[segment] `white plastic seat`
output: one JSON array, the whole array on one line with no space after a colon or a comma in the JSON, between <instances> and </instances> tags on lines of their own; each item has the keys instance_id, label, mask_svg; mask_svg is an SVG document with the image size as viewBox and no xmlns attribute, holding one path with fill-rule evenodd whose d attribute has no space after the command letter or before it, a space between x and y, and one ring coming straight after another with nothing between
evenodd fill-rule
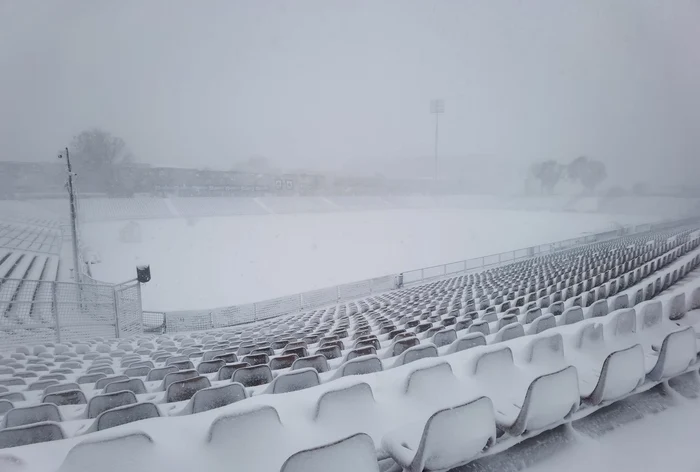
<instances>
[{"instance_id":1,"label":"white plastic seat","mask_svg":"<svg viewBox=\"0 0 700 472\"><path fill-rule=\"evenodd\" d=\"M121 380L113 382L108 383L104 388L104 393L112 393L120 391L130 391L136 394L144 394L148 392L142 380L137 378L132 378L128 380Z\"/></svg>"},{"instance_id":2,"label":"white plastic seat","mask_svg":"<svg viewBox=\"0 0 700 472\"><path fill-rule=\"evenodd\" d=\"M695 332L691 326L686 328L669 334L665 337L660 349L657 362L647 375L648 379L655 382L670 378L683 372L696 360L697 352L696 339Z\"/></svg>"},{"instance_id":3,"label":"white plastic seat","mask_svg":"<svg viewBox=\"0 0 700 472\"><path fill-rule=\"evenodd\" d=\"M470 402L457 406L436 411L424 424L413 424L387 434L382 440L383 447L404 471L419 472L426 470L445 471L466 463L472 460L484 449L495 442L496 432L492 403L487 397L480 397Z\"/></svg>"},{"instance_id":4,"label":"white plastic seat","mask_svg":"<svg viewBox=\"0 0 700 472\"><path fill-rule=\"evenodd\" d=\"M571 416L577 410L580 400L576 367L568 366L562 370L542 375L534 379L530 384L518 416L512 426L508 427L508 433L515 436L528 432L537 431L560 423Z\"/></svg>"},{"instance_id":5,"label":"white plastic seat","mask_svg":"<svg viewBox=\"0 0 700 472\"><path fill-rule=\"evenodd\" d=\"M644 381L645 374L644 363L644 354L641 345L636 345L610 353L604 360L597 382L591 394L586 397L587 401L595 406L604 402L611 402L621 398L630 393Z\"/></svg>"},{"instance_id":6,"label":"white plastic seat","mask_svg":"<svg viewBox=\"0 0 700 472\"><path fill-rule=\"evenodd\" d=\"M65 438L65 434L59 423L53 422L40 422L11 428L7 428L0 430L0 449L16 447L44 442L59 440Z\"/></svg>"},{"instance_id":7,"label":"white plastic seat","mask_svg":"<svg viewBox=\"0 0 700 472\"><path fill-rule=\"evenodd\" d=\"M558 320L558 325L560 326L572 324L582 321L584 318L582 307L574 306L565 310L560 316Z\"/></svg>"},{"instance_id":8,"label":"white plastic seat","mask_svg":"<svg viewBox=\"0 0 700 472\"><path fill-rule=\"evenodd\" d=\"M485 335L479 331L475 333L470 333L458 339L451 344L447 350L447 354L458 352L469 349L474 347L486 345L487 344Z\"/></svg>"},{"instance_id":9,"label":"white plastic seat","mask_svg":"<svg viewBox=\"0 0 700 472\"><path fill-rule=\"evenodd\" d=\"M503 326L494 336L493 342L497 343L520 337L525 335L524 329L522 325L516 321L516 322L511 323Z\"/></svg>"},{"instance_id":10,"label":"white plastic seat","mask_svg":"<svg viewBox=\"0 0 700 472\"><path fill-rule=\"evenodd\" d=\"M334 379L346 376L357 375L361 375L375 372L379 372L383 370L383 365L380 359L375 355L368 355L355 358L347 361L337 368L333 376Z\"/></svg>"},{"instance_id":11,"label":"white plastic seat","mask_svg":"<svg viewBox=\"0 0 700 472\"><path fill-rule=\"evenodd\" d=\"M235 457L237 462L243 464L248 464L249 470L261 471L276 470L280 467L284 460L278 461L278 448L286 448L291 439L288 435L275 408L267 405L255 405L228 415L220 416L213 421L208 431L206 440L210 448L210 453L218 454L222 460ZM271 445L275 446L272 450Z\"/></svg>"},{"instance_id":12,"label":"white plastic seat","mask_svg":"<svg viewBox=\"0 0 700 472\"><path fill-rule=\"evenodd\" d=\"M563 338L560 333L556 333L549 335L536 336L526 347L526 361L531 364L537 364L547 366L552 366L553 369L559 369L566 366L566 360L564 354Z\"/></svg>"},{"instance_id":13,"label":"white plastic seat","mask_svg":"<svg viewBox=\"0 0 700 472\"><path fill-rule=\"evenodd\" d=\"M367 434L358 433L340 440L295 453L287 459L281 467L280 472L305 472L320 471L347 472L379 472L379 466L375 454L374 445L371 438Z\"/></svg>"},{"instance_id":14,"label":"white plastic seat","mask_svg":"<svg viewBox=\"0 0 700 472\"><path fill-rule=\"evenodd\" d=\"M393 365L396 366L402 366L418 360L430 357L438 357L438 352L436 346L431 343L425 343L409 348L401 353L396 359Z\"/></svg>"},{"instance_id":15,"label":"white plastic seat","mask_svg":"<svg viewBox=\"0 0 700 472\"><path fill-rule=\"evenodd\" d=\"M551 313L547 313L540 316L534 320L531 324L526 327L526 333L529 335L535 335L552 328L556 327L556 320L555 316Z\"/></svg>"},{"instance_id":16,"label":"white plastic seat","mask_svg":"<svg viewBox=\"0 0 700 472\"><path fill-rule=\"evenodd\" d=\"M7 411L0 423L0 428L10 428L43 422L62 422L62 417L57 406L51 403L42 403L40 404L16 408Z\"/></svg>"},{"instance_id":17,"label":"white plastic seat","mask_svg":"<svg viewBox=\"0 0 700 472\"><path fill-rule=\"evenodd\" d=\"M151 418L156 418L161 416L159 410L153 403L145 402L141 403L131 404L113 408L105 411L98 415L92 425L88 428L88 432L96 431L100 431L133 422Z\"/></svg>"},{"instance_id":18,"label":"white plastic seat","mask_svg":"<svg viewBox=\"0 0 700 472\"><path fill-rule=\"evenodd\" d=\"M98 462L100 472L117 472L157 470L159 465L157 461L157 455L153 454L154 445L152 438L143 432L130 432L120 436L95 440L86 440L77 444L71 448L57 472L82 472L95 469Z\"/></svg>"},{"instance_id":19,"label":"white plastic seat","mask_svg":"<svg viewBox=\"0 0 700 472\"><path fill-rule=\"evenodd\" d=\"M137 399L135 395L132 391L116 391L118 392L96 395L91 398L88 403L85 414L88 419L92 419L97 417L103 412L113 408L137 403Z\"/></svg>"},{"instance_id":20,"label":"white plastic seat","mask_svg":"<svg viewBox=\"0 0 700 472\"><path fill-rule=\"evenodd\" d=\"M313 368L308 367L290 371L286 373L279 375L266 387L265 392L275 394L286 393L304 389L316 386L320 384L320 380L318 376L318 372Z\"/></svg>"}]
</instances>

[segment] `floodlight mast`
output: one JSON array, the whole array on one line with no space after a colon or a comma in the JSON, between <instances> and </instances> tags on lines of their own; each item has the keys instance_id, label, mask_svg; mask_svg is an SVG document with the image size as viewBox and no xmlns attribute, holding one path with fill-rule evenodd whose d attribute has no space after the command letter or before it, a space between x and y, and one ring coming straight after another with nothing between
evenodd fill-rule
<instances>
[{"instance_id":1,"label":"floodlight mast","mask_svg":"<svg viewBox=\"0 0 700 472\"><path fill-rule=\"evenodd\" d=\"M74 172L73 174L70 159L69 149L66 146L65 153L67 172L67 184L66 186L69 194L71 229L72 246L73 252L74 278L75 282L80 283L81 281L81 270L79 261L78 246L77 215L76 197L73 182ZM58 158L61 159L63 155L59 154Z\"/></svg>"}]
</instances>

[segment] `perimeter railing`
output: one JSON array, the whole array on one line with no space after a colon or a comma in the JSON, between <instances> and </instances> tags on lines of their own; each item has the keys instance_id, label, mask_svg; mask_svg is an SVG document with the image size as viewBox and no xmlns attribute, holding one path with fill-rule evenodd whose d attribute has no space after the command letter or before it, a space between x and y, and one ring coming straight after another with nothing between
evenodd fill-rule
<instances>
[{"instance_id":1,"label":"perimeter railing","mask_svg":"<svg viewBox=\"0 0 700 472\"><path fill-rule=\"evenodd\" d=\"M396 289L418 285L446 277L450 277L474 271L479 271L578 246L612 239L626 235L642 233L695 221L688 220L620 227L616 229L551 243L433 266L302 293L254 303L209 309L154 312L144 312L144 329L158 333L213 329L249 323L324 307Z\"/></svg>"}]
</instances>

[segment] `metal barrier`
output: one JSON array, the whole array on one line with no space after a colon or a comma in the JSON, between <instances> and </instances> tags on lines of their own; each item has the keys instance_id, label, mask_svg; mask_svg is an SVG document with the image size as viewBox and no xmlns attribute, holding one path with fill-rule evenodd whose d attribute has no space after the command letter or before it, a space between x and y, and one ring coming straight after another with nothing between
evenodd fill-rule
<instances>
[{"instance_id":1,"label":"metal barrier","mask_svg":"<svg viewBox=\"0 0 700 472\"><path fill-rule=\"evenodd\" d=\"M92 338L99 336L108 338L129 336L143 332L159 333L198 330L227 327L293 314L418 284L473 271L488 269L584 244L611 239L619 236L667 228L698 220L685 220L651 225L638 225L548 244L409 271L401 274L390 275L255 303L204 310L162 312L142 311L140 284L135 280L115 285L102 283L83 274L83 283L6 279L0 279L0 348L12 345Z\"/></svg>"},{"instance_id":2,"label":"metal barrier","mask_svg":"<svg viewBox=\"0 0 700 472\"><path fill-rule=\"evenodd\" d=\"M142 311L142 325L144 333L149 333L162 334L166 332L165 313L163 312Z\"/></svg>"},{"instance_id":3,"label":"metal barrier","mask_svg":"<svg viewBox=\"0 0 700 472\"><path fill-rule=\"evenodd\" d=\"M169 311L162 314L162 322L148 321L152 329L168 332L203 330L238 325L315 309L400 288L416 285L472 271L483 270L558 251L584 244L611 239L623 235L645 232L662 225L647 225L628 226L627 227L552 243L509 251L497 254L413 270L401 273L341 285L255 303L204 310ZM156 317L155 313L149 312L149 317Z\"/></svg>"},{"instance_id":4,"label":"metal barrier","mask_svg":"<svg viewBox=\"0 0 700 472\"><path fill-rule=\"evenodd\" d=\"M612 234L619 235L619 230L597 234L521 249L440 265L408 271L402 274L403 287L408 287L425 283L445 277L468 272L488 269L515 262L536 256L545 255L557 251L581 245L603 240L604 236Z\"/></svg>"},{"instance_id":5,"label":"metal barrier","mask_svg":"<svg viewBox=\"0 0 700 472\"><path fill-rule=\"evenodd\" d=\"M99 283L93 280L88 283L81 283L0 278L0 349L8 346L90 339L97 337L111 338L128 336L143 332L142 321L140 286L136 280L117 285Z\"/></svg>"}]
</instances>

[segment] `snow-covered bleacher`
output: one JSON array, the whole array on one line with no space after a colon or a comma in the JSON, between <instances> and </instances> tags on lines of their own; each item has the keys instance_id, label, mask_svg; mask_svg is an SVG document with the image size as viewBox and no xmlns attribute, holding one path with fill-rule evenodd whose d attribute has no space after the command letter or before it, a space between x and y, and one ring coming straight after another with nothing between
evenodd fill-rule
<instances>
[{"instance_id":1,"label":"snow-covered bleacher","mask_svg":"<svg viewBox=\"0 0 700 472\"><path fill-rule=\"evenodd\" d=\"M58 253L60 245L60 239L61 235L57 221L32 218L28 219L7 221L0 220L0 248L11 250L27 251L56 254Z\"/></svg>"},{"instance_id":2,"label":"snow-covered bleacher","mask_svg":"<svg viewBox=\"0 0 700 472\"><path fill-rule=\"evenodd\" d=\"M58 279L61 236L58 221L37 217L25 217L3 213L0 223L0 339L17 334L13 331L17 326L28 327L34 326L38 323L47 323L51 317L51 306L53 299L52 283Z\"/></svg>"},{"instance_id":3,"label":"snow-covered bleacher","mask_svg":"<svg viewBox=\"0 0 700 472\"><path fill-rule=\"evenodd\" d=\"M481 272L463 275L325 308L242 326L199 332L118 339L94 339L18 347L0 354L0 448L0 469L5 460L16 471L79 472L96 467L106 471L194 470L373 471L388 467L409 470L445 470L505 449L540 432L583 417L612 402L646 390L677 375L698 368L695 329L683 318L687 311L700 308L700 279L694 271L700 264L700 230L686 226L581 247Z\"/></svg>"}]
</instances>

